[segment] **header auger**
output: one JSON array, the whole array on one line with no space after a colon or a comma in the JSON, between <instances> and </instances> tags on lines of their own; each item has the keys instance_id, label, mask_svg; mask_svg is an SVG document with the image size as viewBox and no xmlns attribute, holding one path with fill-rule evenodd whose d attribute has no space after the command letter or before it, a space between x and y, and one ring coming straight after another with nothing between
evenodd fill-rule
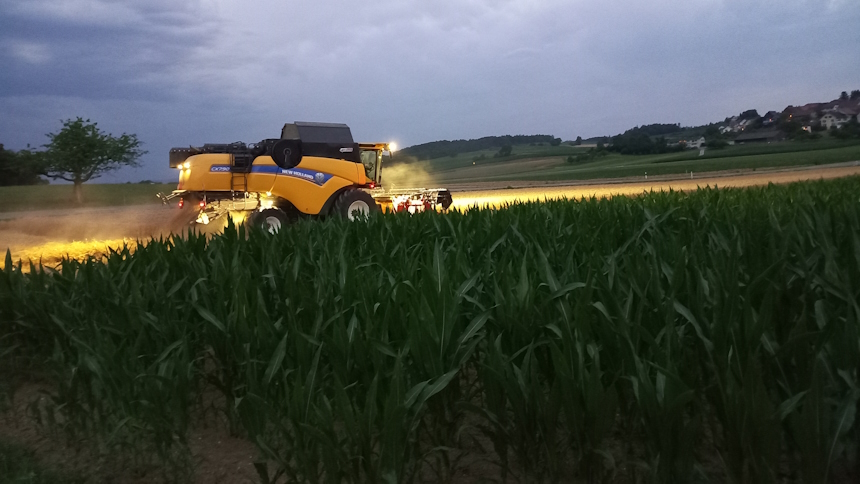
<instances>
[{"instance_id":1,"label":"header auger","mask_svg":"<svg viewBox=\"0 0 860 484\"><path fill-rule=\"evenodd\" d=\"M349 126L343 124L297 122L284 125L280 138L263 140L257 143L205 144L201 147L175 148L170 149L170 166L180 170L178 187L169 195L158 195L165 202L178 197L180 207L192 205L199 211L195 222L205 224L228 213L243 213L247 222L276 230L283 224L302 217L340 216L352 220L375 211L400 211L447 210L452 202L450 191L439 188L419 188L384 190L382 183L382 169L383 153L393 152L388 143L354 143Z\"/></svg>"}]
</instances>

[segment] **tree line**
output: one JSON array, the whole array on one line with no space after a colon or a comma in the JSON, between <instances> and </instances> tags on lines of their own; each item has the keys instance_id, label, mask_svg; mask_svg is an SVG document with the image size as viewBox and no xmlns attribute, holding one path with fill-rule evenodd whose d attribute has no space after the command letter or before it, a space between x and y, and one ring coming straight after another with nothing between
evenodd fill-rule
<instances>
[{"instance_id":1,"label":"tree line","mask_svg":"<svg viewBox=\"0 0 860 484\"><path fill-rule=\"evenodd\" d=\"M506 135L504 136L490 136L477 139L442 140L411 146L403 149L397 154L423 160L454 156L459 154L485 150L500 150L504 147L511 147L515 145L532 144L546 144L557 146L562 140L551 135Z\"/></svg>"},{"instance_id":2,"label":"tree line","mask_svg":"<svg viewBox=\"0 0 860 484\"><path fill-rule=\"evenodd\" d=\"M607 150L624 154L658 154L681 151L685 149L684 145L676 144L669 144L665 138L661 136L653 137L657 135L676 132L681 129L679 124L652 124L630 129L621 134L611 137Z\"/></svg>"},{"instance_id":3,"label":"tree line","mask_svg":"<svg viewBox=\"0 0 860 484\"><path fill-rule=\"evenodd\" d=\"M33 185L47 182L40 177L40 171L36 165L29 162L26 152L19 152L5 149L3 144L0 144L0 186Z\"/></svg>"}]
</instances>

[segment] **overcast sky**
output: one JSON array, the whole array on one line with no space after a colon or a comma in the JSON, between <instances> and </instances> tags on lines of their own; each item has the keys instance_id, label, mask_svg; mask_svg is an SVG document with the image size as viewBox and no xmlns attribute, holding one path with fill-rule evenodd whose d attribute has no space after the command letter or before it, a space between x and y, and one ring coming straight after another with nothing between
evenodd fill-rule
<instances>
[{"instance_id":1,"label":"overcast sky","mask_svg":"<svg viewBox=\"0 0 860 484\"><path fill-rule=\"evenodd\" d=\"M616 134L636 125L655 123L705 124L754 108L762 113L804 103L833 100L841 92L860 88L860 0L459 0L298 1L273 0L0 0L0 140L9 150L45 144L46 133L59 131L62 120L79 116L96 121L107 133L136 133L147 151L141 168L103 177L100 181L174 180L176 174L167 167L168 148L213 142L254 141L278 136L283 123L296 121L347 122L357 141L396 141L401 147L437 140L512 134L550 134L565 139Z\"/></svg>"}]
</instances>

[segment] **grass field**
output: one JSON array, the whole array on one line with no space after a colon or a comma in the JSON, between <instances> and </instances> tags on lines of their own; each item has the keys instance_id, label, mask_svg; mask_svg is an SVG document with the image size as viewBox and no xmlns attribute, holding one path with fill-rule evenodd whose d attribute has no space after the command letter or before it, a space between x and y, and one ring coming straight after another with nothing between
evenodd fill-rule
<instances>
[{"instance_id":1,"label":"grass field","mask_svg":"<svg viewBox=\"0 0 860 484\"><path fill-rule=\"evenodd\" d=\"M558 154L544 147L514 147L515 157L495 160L490 152L485 160L473 161L475 153L418 162L410 166L425 171L438 184L463 183L477 181L534 180L580 180L651 175L680 174L695 172L816 165L860 160L860 144L856 141L842 141L829 139L811 141L737 145L718 150L707 150L701 157L698 150L658 155L622 155L613 153L590 162L573 164L566 162L567 155Z\"/></svg>"},{"instance_id":2,"label":"grass field","mask_svg":"<svg viewBox=\"0 0 860 484\"><path fill-rule=\"evenodd\" d=\"M62 208L119 206L161 203L155 195L160 192L169 193L176 188L176 184L86 184L82 186L84 202L80 205L75 202L72 185L45 185L0 187L0 212L35 210Z\"/></svg>"},{"instance_id":3,"label":"grass field","mask_svg":"<svg viewBox=\"0 0 860 484\"><path fill-rule=\"evenodd\" d=\"M860 352L860 177L754 188L651 193L640 196L522 204L463 213L375 214L366 222L351 223L338 219L291 224L275 235L229 226L222 235L173 237L113 251L104 258L65 262L56 270L21 272L9 261L0 275L0 368L0 391L37 382L45 398L24 407L38 429L66 436L73 446L98 449L114 458L160 463L162 470L194 469L193 436L214 415L223 420L232 437L256 446L255 463L261 482L485 482L668 482L805 483L856 482L860 472L860 424L858 420Z\"/></svg>"}]
</instances>

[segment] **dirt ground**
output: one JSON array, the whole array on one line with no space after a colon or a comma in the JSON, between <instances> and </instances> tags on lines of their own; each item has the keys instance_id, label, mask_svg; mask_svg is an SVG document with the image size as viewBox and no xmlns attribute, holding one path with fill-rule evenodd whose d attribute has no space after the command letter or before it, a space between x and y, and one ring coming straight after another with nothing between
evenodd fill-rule
<instances>
[{"instance_id":1,"label":"dirt ground","mask_svg":"<svg viewBox=\"0 0 860 484\"><path fill-rule=\"evenodd\" d=\"M735 170L719 172L704 172L691 175L670 175L575 181L540 182L536 181L516 182L492 182L457 185L449 187L454 194L454 208L464 209L475 206L497 206L516 201L539 201L547 199L595 197L601 198L619 195L635 195L650 191L688 191L703 187L744 187L762 185L770 183L781 184L809 180L836 178L860 174L860 161L822 166L801 167L788 169L751 170Z\"/></svg>"},{"instance_id":2,"label":"dirt ground","mask_svg":"<svg viewBox=\"0 0 860 484\"><path fill-rule=\"evenodd\" d=\"M0 213L0 251L10 250L13 261L40 261L47 266L54 266L65 256L80 258L102 254L110 248L119 248L124 244L135 245L137 241L184 231L190 218L174 206L144 205L135 207L102 208ZM454 208L463 210L476 206L498 206L516 201L538 200L562 198L607 197L618 195L633 195L652 190L693 190L703 186L739 187L825 178L834 178L860 174L860 161L833 165L771 170L736 170L724 172L695 173L691 179L686 175L672 175L599 180L546 182L532 181L480 182L447 186L454 195ZM0 265L5 264L0 256Z\"/></svg>"}]
</instances>

